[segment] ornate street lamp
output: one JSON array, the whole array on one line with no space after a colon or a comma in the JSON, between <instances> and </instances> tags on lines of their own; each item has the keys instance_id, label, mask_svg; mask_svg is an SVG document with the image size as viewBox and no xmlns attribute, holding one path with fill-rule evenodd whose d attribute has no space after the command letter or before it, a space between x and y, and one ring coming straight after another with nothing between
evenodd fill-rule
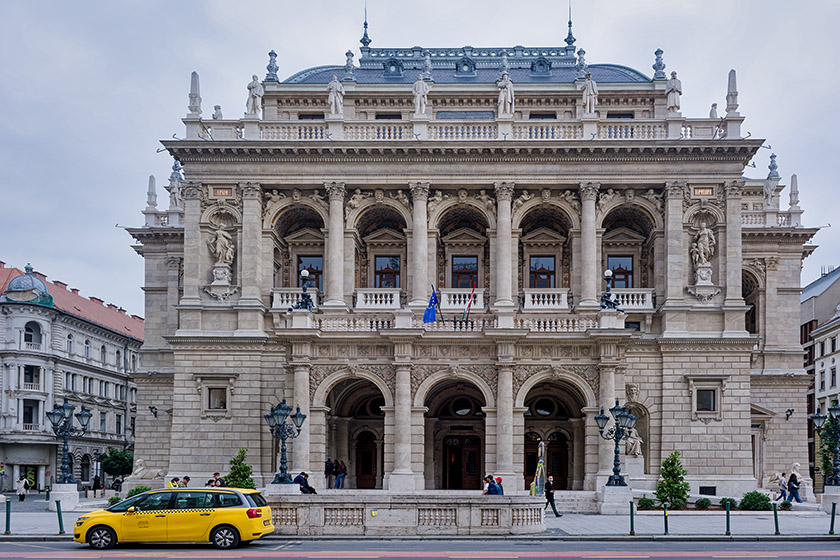
<instances>
[{"instance_id":1,"label":"ornate street lamp","mask_svg":"<svg viewBox=\"0 0 840 560\"><path fill-rule=\"evenodd\" d=\"M824 484L827 486L840 486L840 404L835 400L833 405L828 408L829 415L821 414L819 406L816 413L810 417L815 427L815 429L822 439L832 439L834 443L833 454L832 471L830 475L826 477ZM830 416L832 422L826 423Z\"/></svg>"},{"instance_id":2,"label":"ornate street lamp","mask_svg":"<svg viewBox=\"0 0 840 560\"><path fill-rule=\"evenodd\" d=\"M76 407L70 404L66 396L61 406L55 404L53 409L46 413L56 437L63 438L63 446L61 466L62 472L57 483L64 484L73 484L76 482L70 469L69 459L68 442L69 437L75 437L80 436L87 432L92 414L82 406L81 410L75 416L81 427L80 429L73 426L73 412Z\"/></svg>"},{"instance_id":3,"label":"ornate street lamp","mask_svg":"<svg viewBox=\"0 0 840 560\"><path fill-rule=\"evenodd\" d=\"M607 268L604 272L604 278L606 282L606 290L604 294L602 294L600 305L600 309L613 309L623 313L623 310L618 305L617 296L614 300L611 290L613 279L613 271Z\"/></svg>"},{"instance_id":4,"label":"ornate street lamp","mask_svg":"<svg viewBox=\"0 0 840 560\"><path fill-rule=\"evenodd\" d=\"M301 299L295 303L293 307L289 308L289 311L296 309L304 309L308 311L312 311L314 306L311 296L307 292L307 285L310 272L306 269L300 270L300 284L302 288Z\"/></svg>"},{"instance_id":5,"label":"ornate street lamp","mask_svg":"<svg viewBox=\"0 0 840 560\"><path fill-rule=\"evenodd\" d=\"M618 400L616 400L616 405L609 410L613 420L613 425L607 429L606 426L610 418L604 414L604 410L601 406L600 414L594 418L598 426L601 437L606 440L611 440L615 441L613 474L610 476L606 486L628 486L620 472L619 444L621 440L628 438L638 419L629 408L620 406Z\"/></svg>"},{"instance_id":6,"label":"ornate street lamp","mask_svg":"<svg viewBox=\"0 0 840 560\"><path fill-rule=\"evenodd\" d=\"M271 433L274 438L281 440L281 451L280 470L275 476L272 482L274 484L292 484L293 480L291 476L287 471L286 440L297 438L300 434L302 426L306 418L305 414L301 413L299 405L296 408L296 412L290 415L292 407L286 404L286 400L284 398L283 401L274 407L264 417L270 428ZM287 424L287 419L291 419L293 425Z\"/></svg>"}]
</instances>

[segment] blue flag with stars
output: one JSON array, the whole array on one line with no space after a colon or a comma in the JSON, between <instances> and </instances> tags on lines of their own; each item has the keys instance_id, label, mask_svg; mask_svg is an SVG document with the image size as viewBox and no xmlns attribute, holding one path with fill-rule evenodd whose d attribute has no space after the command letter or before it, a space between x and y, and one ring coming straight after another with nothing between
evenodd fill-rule
<instances>
[{"instance_id":1,"label":"blue flag with stars","mask_svg":"<svg viewBox=\"0 0 840 560\"><path fill-rule=\"evenodd\" d=\"M432 323L436 321L436 312L435 310L438 303L438 299L433 285L432 288L432 293L430 298L429 303L424 313L423 320L424 323Z\"/></svg>"}]
</instances>

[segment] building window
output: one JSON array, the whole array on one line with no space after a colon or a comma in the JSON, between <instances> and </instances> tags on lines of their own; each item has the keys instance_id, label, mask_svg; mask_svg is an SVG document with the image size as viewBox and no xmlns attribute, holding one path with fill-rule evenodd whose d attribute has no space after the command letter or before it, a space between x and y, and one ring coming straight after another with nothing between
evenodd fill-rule
<instances>
[{"instance_id":1,"label":"building window","mask_svg":"<svg viewBox=\"0 0 840 560\"><path fill-rule=\"evenodd\" d=\"M471 288L477 284L478 274L478 258L474 256L452 256L452 288Z\"/></svg>"},{"instance_id":2,"label":"building window","mask_svg":"<svg viewBox=\"0 0 840 560\"><path fill-rule=\"evenodd\" d=\"M100 351L100 361L104 364L106 361L107 354L105 345L102 345Z\"/></svg>"},{"instance_id":3,"label":"building window","mask_svg":"<svg viewBox=\"0 0 840 560\"><path fill-rule=\"evenodd\" d=\"M324 120L324 113L298 113L298 120Z\"/></svg>"},{"instance_id":4,"label":"building window","mask_svg":"<svg viewBox=\"0 0 840 560\"><path fill-rule=\"evenodd\" d=\"M722 421L722 401L726 386L726 377L713 377L705 375L686 375L689 386L689 394L692 410L692 419L707 423L713 420Z\"/></svg>"},{"instance_id":5,"label":"building window","mask_svg":"<svg viewBox=\"0 0 840 560\"><path fill-rule=\"evenodd\" d=\"M223 417L227 418L231 417L231 398L234 393L235 383L238 373L208 373L192 375L200 391L202 405L200 414L202 418L210 418L217 420Z\"/></svg>"},{"instance_id":6,"label":"building window","mask_svg":"<svg viewBox=\"0 0 840 560\"><path fill-rule=\"evenodd\" d=\"M84 351L84 356L87 360L91 357L91 344L89 340L85 340Z\"/></svg>"},{"instance_id":7,"label":"building window","mask_svg":"<svg viewBox=\"0 0 840 560\"><path fill-rule=\"evenodd\" d=\"M39 423L39 401L26 399L27 400L23 400L22 415L22 422L24 425L23 429L28 430L35 429Z\"/></svg>"},{"instance_id":8,"label":"building window","mask_svg":"<svg viewBox=\"0 0 840 560\"><path fill-rule=\"evenodd\" d=\"M92 394L93 394L94 390L94 379L92 378L88 378L87 383L87 393Z\"/></svg>"},{"instance_id":9,"label":"building window","mask_svg":"<svg viewBox=\"0 0 840 560\"><path fill-rule=\"evenodd\" d=\"M107 432L107 413L105 412L100 412L100 423L99 430L102 434L103 433Z\"/></svg>"},{"instance_id":10,"label":"building window","mask_svg":"<svg viewBox=\"0 0 840 560\"><path fill-rule=\"evenodd\" d=\"M208 399L207 410L227 410L227 392L225 388L208 388L207 395L208 393Z\"/></svg>"},{"instance_id":11,"label":"building window","mask_svg":"<svg viewBox=\"0 0 840 560\"><path fill-rule=\"evenodd\" d=\"M633 256L608 256L607 268L613 272L613 288L633 288Z\"/></svg>"},{"instance_id":12,"label":"building window","mask_svg":"<svg viewBox=\"0 0 840 560\"><path fill-rule=\"evenodd\" d=\"M375 120L401 120L402 118L401 113L383 113L377 112L375 116Z\"/></svg>"},{"instance_id":13,"label":"building window","mask_svg":"<svg viewBox=\"0 0 840 560\"><path fill-rule=\"evenodd\" d=\"M836 352L837 346L837 339L836 337L832 337L831 340L831 353Z\"/></svg>"},{"instance_id":14,"label":"building window","mask_svg":"<svg viewBox=\"0 0 840 560\"><path fill-rule=\"evenodd\" d=\"M831 375L830 385L832 389L833 388L836 387L837 383L836 379L837 377L836 372L836 368L832 367L830 371Z\"/></svg>"},{"instance_id":15,"label":"building window","mask_svg":"<svg viewBox=\"0 0 840 560\"><path fill-rule=\"evenodd\" d=\"M825 390L825 372L821 370L818 374L820 380L819 383L820 390Z\"/></svg>"},{"instance_id":16,"label":"building window","mask_svg":"<svg viewBox=\"0 0 840 560\"><path fill-rule=\"evenodd\" d=\"M121 351L117 350L115 354L115 366L119 369L117 370L122 369L121 358Z\"/></svg>"},{"instance_id":17,"label":"building window","mask_svg":"<svg viewBox=\"0 0 840 560\"><path fill-rule=\"evenodd\" d=\"M90 478L91 464L91 460L90 455L86 454L82 456L80 463L80 477L82 481L89 481L91 477Z\"/></svg>"},{"instance_id":18,"label":"building window","mask_svg":"<svg viewBox=\"0 0 840 560\"><path fill-rule=\"evenodd\" d=\"M299 272L305 269L309 272L309 277L307 281L307 287L312 287L317 288L320 292L323 288L322 284L323 266L323 256L298 256L298 270Z\"/></svg>"},{"instance_id":19,"label":"building window","mask_svg":"<svg viewBox=\"0 0 840 560\"><path fill-rule=\"evenodd\" d=\"M131 436L134 437L135 435L136 423L136 419L135 417L131 417L130 424Z\"/></svg>"},{"instance_id":20,"label":"building window","mask_svg":"<svg viewBox=\"0 0 840 560\"><path fill-rule=\"evenodd\" d=\"M529 120L553 120L557 118L556 112L529 112Z\"/></svg>"},{"instance_id":21,"label":"building window","mask_svg":"<svg viewBox=\"0 0 840 560\"><path fill-rule=\"evenodd\" d=\"M72 354L74 349L73 346L73 338L72 334L68 334L67 336L66 345L66 352L69 356L70 355Z\"/></svg>"},{"instance_id":22,"label":"building window","mask_svg":"<svg viewBox=\"0 0 840 560\"><path fill-rule=\"evenodd\" d=\"M71 377L71 384L70 386L71 390L76 391L77 374L72 374Z\"/></svg>"},{"instance_id":23,"label":"building window","mask_svg":"<svg viewBox=\"0 0 840 560\"><path fill-rule=\"evenodd\" d=\"M101 396L105 396L105 382L101 380L99 382L99 395Z\"/></svg>"},{"instance_id":24,"label":"building window","mask_svg":"<svg viewBox=\"0 0 840 560\"><path fill-rule=\"evenodd\" d=\"M69 390L70 389L71 379L71 375L70 373L66 373L65 376L65 390Z\"/></svg>"},{"instance_id":25,"label":"building window","mask_svg":"<svg viewBox=\"0 0 840 560\"><path fill-rule=\"evenodd\" d=\"M132 354L131 357L131 370L132 372L136 371L136 355Z\"/></svg>"},{"instance_id":26,"label":"building window","mask_svg":"<svg viewBox=\"0 0 840 560\"><path fill-rule=\"evenodd\" d=\"M375 288L400 288L400 256L375 256Z\"/></svg>"},{"instance_id":27,"label":"building window","mask_svg":"<svg viewBox=\"0 0 840 560\"><path fill-rule=\"evenodd\" d=\"M555 280L555 256L531 256L529 265L530 275L530 288L543 289L550 289L556 287Z\"/></svg>"},{"instance_id":28,"label":"building window","mask_svg":"<svg viewBox=\"0 0 840 560\"><path fill-rule=\"evenodd\" d=\"M122 432L122 415L118 414L117 414L115 418L116 435L117 434L121 434Z\"/></svg>"},{"instance_id":29,"label":"building window","mask_svg":"<svg viewBox=\"0 0 840 560\"><path fill-rule=\"evenodd\" d=\"M715 399L716 391L713 389L701 389L697 391L696 397L697 399L696 407L698 412L716 412L716 397Z\"/></svg>"},{"instance_id":30,"label":"building window","mask_svg":"<svg viewBox=\"0 0 840 560\"><path fill-rule=\"evenodd\" d=\"M26 323L24 331L24 342L28 343L37 344L41 344L41 330L40 326L37 322L31 321Z\"/></svg>"},{"instance_id":31,"label":"building window","mask_svg":"<svg viewBox=\"0 0 840 560\"><path fill-rule=\"evenodd\" d=\"M826 353L826 346L825 341L821 341L823 342L820 342L820 355L821 357L825 355Z\"/></svg>"}]
</instances>

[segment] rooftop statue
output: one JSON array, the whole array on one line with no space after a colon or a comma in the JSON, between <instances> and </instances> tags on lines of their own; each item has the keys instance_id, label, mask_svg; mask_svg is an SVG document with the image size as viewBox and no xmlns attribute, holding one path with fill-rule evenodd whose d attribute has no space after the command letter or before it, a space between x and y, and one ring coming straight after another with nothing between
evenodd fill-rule
<instances>
[{"instance_id":1,"label":"rooftop statue","mask_svg":"<svg viewBox=\"0 0 840 560\"><path fill-rule=\"evenodd\" d=\"M415 82L412 89L414 98L414 112L415 116L422 116L426 114L428 95L430 88L429 84L424 81L422 74L418 74L417 80Z\"/></svg>"},{"instance_id":2,"label":"rooftop statue","mask_svg":"<svg viewBox=\"0 0 840 560\"><path fill-rule=\"evenodd\" d=\"M336 116L343 116L343 98L346 90L338 80L337 75L332 75L332 80L328 85L328 99L330 115Z\"/></svg>"},{"instance_id":3,"label":"rooftop statue","mask_svg":"<svg viewBox=\"0 0 840 560\"><path fill-rule=\"evenodd\" d=\"M509 74L505 72L498 83L499 92L498 101L498 116L501 117L505 116L510 117L512 116L515 109L515 97L513 84L509 78Z\"/></svg>"},{"instance_id":4,"label":"rooftop statue","mask_svg":"<svg viewBox=\"0 0 840 560\"><path fill-rule=\"evenodd\" d=\"M710 119L718 119L717 107L717 103L712 103L709 116Z\"/></svg>"},{"instance_id":5,"label":"rooftop statue","mask_svg":"<svg viewBox=\"0 0 840 560\"><path fill-rule=\"evenodd\" d=\"M667 81L666 86L667 102L666 100L667 111L672 112L679 112L680 108L680 96L682 93L681 81L677 78L677 74L675 71L671 73L671 78Z\"/></svg>"},{"instance_id":6,"label":"rooftop statue","mask_svg":"<svg viewBox=\"0 0 840 560\"><path fill-rule=\"evenodd\" d=\"M263 87L259 81L257 76L253 74L252 80L247 87L249 95L246 105L246 114L251 115L259 115L262 104L262 98L265 92Z\"/></svg>"},{"instance_id":7,"label":"rooftop statue","mask_svg":"<svg viewBox=\"0 0 840 560\"><path fill-rule=\"evenodd\" d=\"M597 83L592 78L591 73L587 73L585 82L581 88L583 105L583 112L591 114L595 112L595 108L597 105L598 92Z\"/></svg>"},{"instance_id":8,"label":"rooftop statue","mask_svg":"<svg viewBox=\"0 0 840 560\"><path fill-rule=\"evenodd\" d=\"M222 120L223 118L221 107L220 105L215 105L214 108L214 112L212 116L213 120Z\"/></svg>"}]
</instances>

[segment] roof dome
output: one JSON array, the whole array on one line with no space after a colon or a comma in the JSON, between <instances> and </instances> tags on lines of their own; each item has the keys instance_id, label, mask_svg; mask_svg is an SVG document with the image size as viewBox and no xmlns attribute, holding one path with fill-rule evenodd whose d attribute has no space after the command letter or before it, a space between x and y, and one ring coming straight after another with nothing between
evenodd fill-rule
<instances>
[{"instance_id":1,"label":"roof dome","mask_svg":"<svg viewBox=\"0 0 840 560\"><path fill-rule=\"evenodd\" d=\"M33 268L29 263L25 268L25 274L17 276L10 281L6 290L1 299L4 301L13 301L35 303L47 305L52 305L52 298L45 282L33 274Z\"/></svg>"}]
</instances>

